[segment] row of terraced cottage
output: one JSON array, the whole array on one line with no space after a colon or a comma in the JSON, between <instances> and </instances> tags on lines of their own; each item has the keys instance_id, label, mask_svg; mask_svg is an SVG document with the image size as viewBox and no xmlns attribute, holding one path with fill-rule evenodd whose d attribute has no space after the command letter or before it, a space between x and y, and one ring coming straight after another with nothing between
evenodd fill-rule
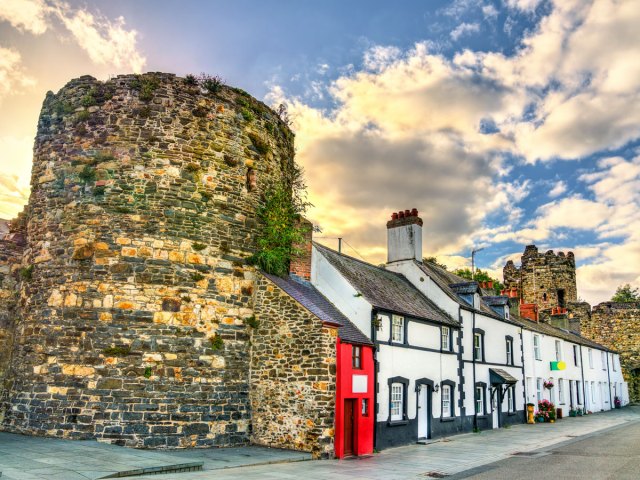
<instances>
[{"instance_id":1,"label":"row of terraced cottage","mask_svg":"<svg viewBox=\"0 0 640 480\"><path fill-rule=\"evenodd\" d=\"M519 316L519 301L511 295L498 296L484 284L464 279L422 259L422 222L416 209L394 214L388 224L388 263L381 267L366 263L311 241L310 232L304 255L292 262L291 274L286 278L264 275L258 286L256 309L261 325L253 336L265 353L261 356L254 351L253 367L258 366L271 381L259 409L253 411L254 435L272 439L271 445L300 448L292 434L303 423L309 426L305 447L327 456L364 455L380 449L466 432L496 428L526 422L526 404L548 398L567 414L570 410L598 412L629 403L618 354L569 330L532 317ZM327 372L306 365L313 348L331 348L333 336L336 344L335 377L317 378L312 387L327 391L326 402L320 407L290 398L305 394L296 388L301 372ZM304 330L308 344L291 348L291 338L299 338L298 329ZM335 392L335 412L327 410ZM307 442L319 442L313 448Z\"/></svg>"}]
</instances>

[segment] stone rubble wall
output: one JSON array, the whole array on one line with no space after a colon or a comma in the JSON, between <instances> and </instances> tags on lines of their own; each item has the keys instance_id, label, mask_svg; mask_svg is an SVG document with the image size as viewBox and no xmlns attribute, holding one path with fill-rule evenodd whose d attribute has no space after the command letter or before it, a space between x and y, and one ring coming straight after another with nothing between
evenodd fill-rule
<instances>
[{"instance_id":1,"label":"stone rubble wall","mask_svg":"<svg viewBox=\"0 0 640 480\"><path fill-rule=\"evenodd\" d=\"M582 335L619 352L622 369L625 379L628 383L631 402L640 402L640 302L621 303L611 302L605 302L593 307L591 318L583 319L581 325Z\"/></svg>"},{"instance_id":2,"label":"stone rubble wall","mask_svg":"<svg viewBox=\"0 0 640 480\"><path fill-rule=\"evenodd\" d=\"M73 438L93 438L134 447L236 446L249 442L251 418L249 399L249 332L245 320L253 316L254 268L247 265L246 258L254 252L257 229L256 208L268 184L287 177L293 166L293 135L274 112L239 89L222 86L214 93L170 74L122 75L103 83L87 76L71 81L56 94L48 93L38 123L27 224L27 243L23 264L33 272L23 283L6 413L1 427L8 431Z\"/></svg>"},{"instance_id":3,"label":"stone rubble wall","mask_svg":"<svg viewBox=\"0 0 640 480\"><path fill-rule=\"evenodd\" d=\"M315 458L331 458L334 452L334 419L335 405L337 329L323 325L322 321L303 307L273 283L261 275L257 280L255 307L257 326L252 335L251 385L250 392L253 422L251 441L256 444L311 452Z\"/></svg>"}]
</instances>

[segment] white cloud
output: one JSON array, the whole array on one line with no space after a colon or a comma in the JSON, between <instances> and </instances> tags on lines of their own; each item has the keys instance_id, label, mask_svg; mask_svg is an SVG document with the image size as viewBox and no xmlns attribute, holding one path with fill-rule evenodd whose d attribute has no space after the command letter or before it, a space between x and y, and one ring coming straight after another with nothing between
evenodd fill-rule
<instances>
[{"instance_id":1,"label":"white cloud","mask_svg":"<svg viewBox=\"0 0 640 480\"><path fill-rule=\"evenodd\" d=\"M553 186L549 192L549 194L548 192L549 197L554 198L558 197L564 193L565 193L567 189L567 185L565 181L560 180L556 180L554 181L553 182Z\"/></svg>"},{"instance_id":2,"label":"white cloud","mask_svg":"<svg viewBox=\"0 0 640 480\"><path fill-rule=\"evenodd\" d=\"M450 37L456 42L460 37L474 33L479 32L481 26L477 23L471 23L463 22L450 32Z\"/></svg>"},{"instance_id":3,"label":"white cloud","mask_svg":"<svg viewBox=\"0 0 640 480\"><path fill-rule=\"evenodd\" d=\"M8 22L14 27L21 31L26 31L38 35L44 33L48 27L46 17L48 7L43 0L3 0L0 3L0 19Z\"/></svg>"},{"instance_id":4,"label":"white cloud","mask_svg":"<svg viewBox=\"0 0 640 480\"><path fill-rule=\"evenodd\" d=\"M488 20L491 19L495 19L498 15L499 13L497 9L491 4L487 4L489 5L484 5L482 8L482 12L484 16L484 18Z\"/></svg>"},{"instance_id":5,"label":"white cloud","mask_svg":"<svg viewBox=\"0 0 640 480\"><path fill-rule=\"evenodd\" d=\"M25 88L35 85L35 80L26 74L22 65L22 60L20 55L16 50L0 47L0 102L5 96L22 91Z\"/></svg>"},{"instance_id":6,"label":"white cloud","mask_svg":"<svg viewBox=\"0 0 640 480\"><path fill-rule=\"evenodd\" d=\"M9 219L19 213L27 202L29 193L33 140L33 136L18 137L6 136L0 138L0 218Z\"/></svg>"}]
</instances>

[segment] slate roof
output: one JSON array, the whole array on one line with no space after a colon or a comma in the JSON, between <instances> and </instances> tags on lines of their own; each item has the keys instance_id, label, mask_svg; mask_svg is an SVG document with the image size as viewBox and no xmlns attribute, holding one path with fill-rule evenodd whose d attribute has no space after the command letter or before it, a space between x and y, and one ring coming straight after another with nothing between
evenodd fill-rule
<instances>
[{"instance_id":1,"label":"slate roof","mask_svg":"<svg viewBox=\"0 0 640 480\"><path fill-rule=\"evenodd\" d=\"M314 287L308 282L303 283L290 277L284 278L262 272L263 275L275 284L291 297L324 322L335 324L339 326L338 332L339 338L349 343L372 345L372 343L367 336L363 333L327 299Z\"/></svg>"},{"instance_id":2,"label":"slate roof","mask_svg":"<svg viewBox=\"0 0 640 480\"><path fill-rule=\"evenodd\" d=\"M509 297L505 296L483 296L482 299L487 305L492 306L501 306L508 305L509 301Z\"/></svg>"},{"instance_id":3,"label":"slate roof","mask_svg":"<svg viewBox=\"0 0 640 480\"><path fill-rule=\"evenodd\" d=\"M479 287L478 282L473 281L471 282L465 282L450 284L449 287L455 292L460 295L469 294L474 294L478 291Z\"/></svg>"},{"instance_id":4,"label":"slate roof","mask_svg":"<svg viewBox=\"0 0 640 480\"><path fill-rule=\"evenodd\" d=\"M314 242L316 248L373 307L390 312L458 327L460 323L455 320L425 296L402 275L367 263L337 252Z\"/></svg>"}]
</instances>

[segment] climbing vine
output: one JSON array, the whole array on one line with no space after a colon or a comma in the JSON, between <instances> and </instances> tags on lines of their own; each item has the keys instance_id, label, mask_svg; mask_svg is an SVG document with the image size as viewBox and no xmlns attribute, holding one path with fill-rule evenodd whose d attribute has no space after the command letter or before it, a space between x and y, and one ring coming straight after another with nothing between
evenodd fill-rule
<instances>
[{"instance_id":1,"label":"climbing vine","mask_svg":"<svg viewBox=\"0 0 640 480\"><path fill-rule=\"evenodd\" d=\"M310 205L306 198L305 186L302 169L294 164L289 174L284 176L281 180L267 187L264 196L264 200L257 210L260 227L257 242L257 251L250 260L266 272L276 275L283 276L289 272L289 266L292 256L301 253L297 246L303 242L306 231L299 221Z\"/></svg>"}]
</instances>

